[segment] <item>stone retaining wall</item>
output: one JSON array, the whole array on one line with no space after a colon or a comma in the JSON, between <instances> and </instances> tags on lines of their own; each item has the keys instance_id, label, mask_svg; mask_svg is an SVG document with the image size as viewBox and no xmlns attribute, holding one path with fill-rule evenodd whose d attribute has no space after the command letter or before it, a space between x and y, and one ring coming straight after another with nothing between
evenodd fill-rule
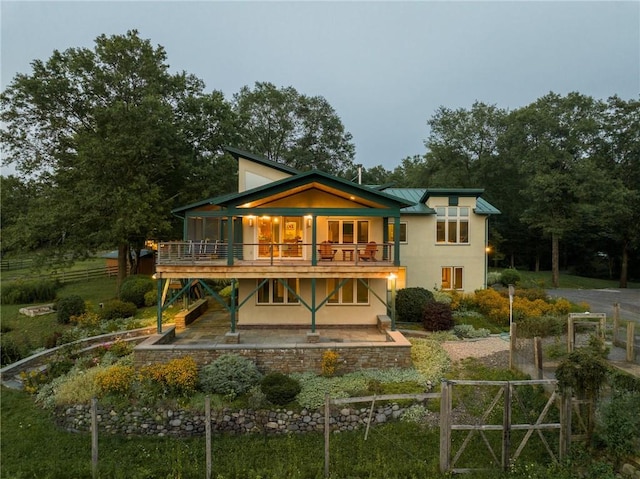
<instances>
[{"instance_id":1,"label":"stone retaining wall","mask_svg":"<svg viewBox=\"0 0 640 479\"><path fill-rule=\"evenodd\" d=\"M314 372L318 374L322 373L322 356L325 351L330 350L338 353L341 373L355 372L362 369L403 368L411 367L411 343L398 331L387 331L388 342L336 343L303 343L291 345L257 345L245 344L189 345L163 344L166 340L166 336L171 336L176 333L171 328L162 334L153 335L134 349L134 364L137 368L147 365L166 362L170 360L191 355L199 366L209 364L223 354L233 353L245 357L255 363L261 372L266 373L277 371L285 373L302 372Z\"/></svg>"},{"instance_id":2,"label":"stone retaining wall","mask_svg":"<svg viewBox=\"0 0 640 479\"><path fill-rule=\"evenodd\" d=\"M98 428L101 433L128 435L187 437L205 435L205 412L198 412L157 408L129 408L123 411L103 408L98 404L97 416ZM220 411L212 411L212 432L237 434L256 433L279 434L324 431L324 415L322 411L313 411L305 409L300 412L295 412L288 410L237 410L224 409ZM89 432L91 424L91 407L87 405L78 405L56 410L57 423L66 430L73 432ZM344 431L357 429L367 425L371 411L367 408L355 409L346 407L339 410L335 410L330 418L330 426L333 431ZM396 404L376 407L371 418L371 426L400 418L405 410Z\"/></svg>"}]
</instances>

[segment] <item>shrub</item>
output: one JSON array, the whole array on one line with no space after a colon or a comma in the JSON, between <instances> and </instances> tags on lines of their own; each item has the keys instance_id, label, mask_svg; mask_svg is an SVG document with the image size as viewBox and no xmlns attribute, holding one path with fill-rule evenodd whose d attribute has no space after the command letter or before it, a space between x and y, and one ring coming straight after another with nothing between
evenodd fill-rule
<instances>
[{"instance_id":1,"label":"shrub","mask_svg":"<svg viewBox=\"0 0 640 479\"><path fill-rule=\"evenodd\" d=\"M101 319L106 321L115 319L126 318L134 316L137 310L136 305L130 302L124 302L120 300L111 300L105 303L99 313Z\"/></svg>"},{"instance_id":2,"label":"shrub","mask_svg":"<svg viewBox=\"0 0 640 479\"><path fill-rule=\"evenodd\" d=\"M94 328L100 325L100 316L96 312L90 311L86 311L79 315L75 315L71 316L70 321L76 324L81 327L86 328Z\"/></svg>"},{"instance_id":3,"label":"shrub","mask_svg":"<svg viewBox=\"0 0 640 479\"><path fill-rule=\"evenodd\" d=\"M208 392L222 394L232 398L245 393L253 386L257 385L260 381L262 377L255 364L244 357L232 354L224 354L210 364L203 367L200 373L200 385L204 392Z\"/></svg>"},{"instance_id":4,"label":"shrub","mask_svg":"<svg viewBox=\"0 0 640 479\"><path fill-rule=\"evenodd\" d=\"M451 295L446 292L442 291L435 291L432 293L435 301L442 303L445 303L451 305L453 301L453 299Z\"/></svg>"},{"instance_id":5,"label":"shrub","mask_svg":"<svg viewBox=\"0 0 640 479\"><path fill-rule=\"evenodd\" d=\"M95 379L98 387L101 393L106 394L112 393L119 394L127 394L130 390L135 378L135 371L132 366L115 364L103 370L100 370Z\"/></svg>"},{"instance_id":6,"label":"shrub","mask_svg":"<svg viewBox=\"0 0 640 479\"><path fill-rule=\"evenodd\" d=\"M484 328L476 329L470 324L460 324L454 326L454 334L460 338L474 338L489 337L490 331Z\"/></svg>"},{"instance_id":7,"label":"shrub","mask_svg":"<svg viewBox=\"0 0 640 479\"><path fill-rule=\"evenodd\" d=\"M4 366L5 365L10 364L19 360L26 356L25 351L20 347L16 341L6 335L2 335L0 342L0 365Z\"/></svg>"},{"instance_id":8,"label":"shrub","mask_svg":"<svg viewBox=\"0 0 640 479\"><path fill-rule=\"evenodd\" d=\"M640 393L636 392L615 393L610 402L606 402L601 408L599 416L599 421L598 432L605 443L609 451L618 462L625 457L630 456L639 450L640 446L640 412Z\"/></svg>"},{"instance_id":9,"label":"shrub","mask_svg":"<svg viewBox=\"0 0 640 479\"><path fill-rule=\"evenodd\" d=\"M520 273L514 268L509 268L502 271L501 276L501 280L500 280L503 285L507 286L511 284L515 285L519 283L521 279Z\"/></svg>"},{"instance_id":10,"label":"shrub","mask_svg":"<svg viewBox=\"0 0 640 479\"><path fill-rule=\"evenodd\" d=\"M15 281L2 286L0 293L0 300L2 304L27 304L39 302L53 301L56 295L56 291L60 288L61 283L55 280L43 279L45 280L25 281Z\"/></svg>"},{"instance_id":11,"label":"shrub","mask_svg":"<svg viewBox=\"0 0 640 479\"><path fill-rule=\"evenodd\" d=\"M401 289L397 292L395 303L397 317L399 321L410 322L420 322L423 318L423 311L425 304L433 300L433 294L429 291L420 287L413 287Z\"/></svg>"},{"instance_id":12,"label":"shrub","mask_svg":"<svg viewBox=\"0 0 640 479\"><path fill-rule=\"evenodd\" d=\"M156 305L158 299L157 290L153 289L145 293L144 298L144 305L148 307Z\"/></svg>"},{"instance_id":13,"label":"shrub","mask_svg":"<svg viewBox=\"0 0 640 479\"><path fill-rule=\"evenodd\" d=\"M171 360L166 363L159 364L143 367L140 372L141 380L163 396L186 396L194 392L196 388L198 380L198 375L197 366L194 359L190 356L186 356L181 358Z\"/></svg>"},{"instance_id":14,"label":"shrub","mask_svg":"<svg viewBox=\"0 0 640 479\"><path fill-rule=\"evenodd\" d=\"M267 400L273 404L283 406L293 401L298 394L300 393L301 389L300 383L295 379L281 373L271 373L266 375L261 382L261 390L265 395Z\"/></svg>"},{"instance_id":15,"label":"shrub","mask_svg":"<svg viewBox=\"0 0 640 479\"><path fill-rule=\"evenodd\" d=\"M495 284L501 283L501 273L497 272L489 272L487 275L487 286L491 286Z\"/></svg>"},{"instance_id":16,"label":"shrub","mask_svg":"<svg viewBox=\"0 0 640 479\"><path fill-rule=\"evenodd\" d=\"M86 307L84 300L79 295L72 295L61 299L56 303L57 313L57 321L61 324L68 324L70 321L72 316L79 316L85 313Z\"/></svg>"},{"instance_id":17,"label":"shrub","mask_svg":"<svg viewBox=\"0 0 640 479\"><path fill-rule=\"evenodd\" d=\"M424 306L423 313L423 325L427 331L446 331L452 329L454 326L454 322L450 305L434 301L430 301Z\"/></svg>"},{"instance_id":18,"label":"shrub","mask_svg":"<svg viewBox=\"0 0 640 479\"><path fill-rule=\"evenodd\" d=\"M322 375L326 377L330 377L334 375L337 371L338 367L339 356L337 352L328 350L323 353L321 366L322 370Z\"/></svg>"},{"instance_id":19,"label":"shrub","mask_svg":"<svg viewBox=\"0 0 640 479\"><path fill-rule=\"evenodd\" d=\"M567 327L567 323L566 319L554 316L545 315L540 317L528 317L517 320L517 336L522 337L530 338L537 337L547 337L558 336L566 333Z\"/></svg>"},{"instance_id":20,"label":"shrub","mask_svg":"<svg viewBox=\"0 0 640 479\"><path fill-rule=\"evenodd\" d=\"M120 301L133 303L137 307L141 307L145 306L145 294L148 292L153 290L155 286L154 280L147 276L137 275L133 275L126 278L123 282L120 289Z\"/></svg>"}]
</instances>

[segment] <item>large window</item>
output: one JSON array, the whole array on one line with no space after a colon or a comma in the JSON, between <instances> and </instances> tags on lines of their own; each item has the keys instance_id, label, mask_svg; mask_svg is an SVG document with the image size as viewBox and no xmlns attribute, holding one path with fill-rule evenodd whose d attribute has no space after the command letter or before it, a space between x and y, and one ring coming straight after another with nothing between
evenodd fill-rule
<instances>
[{"instance_id":1,"label":"large window","mask_svg":"<svg viewBox=\"0 0 640 479\"><path fill-rule=\"evenodd\" d=\"M369 304L369 298L368 279L364 279L361 281L355 278L349 278L340 289L334 291L343 279L333 278L327 280L327 294L331 295L328 301L328 304Z\"/></svg>"},{"instance_id":2,"label":"large window","mask_svg":"<svg viewBox=\"0 0 640 479\"><path fill-rule=\"evenodd\" d=\"M258 291L257 298L257 304L299 304L299 300L296 294L299 294L299 280L294 278L280 280L276 279L270 279L263 284ZM284 286L283 281L287 284L288 288ZM259 279L258 284L261 282Z\"/></svg>"},{"instance_id":3,"label":"large window","mask_svg":"<svg viewBox=\"0 0 640 479\"><path fill-rule=\"evenodd\" d=\"M449 206L447 207L436 207L437 220L436 225L436 239L437 243L469 243L469 207L463 207Z\"/></svg>"},{"instance_id":4,"label":"large window","mask_svg":"<svg viewBox=\"0 0 640 479\"><path fill-rule=\"evenodd\" d=\"M365 220L328 220L328 240L334 243L340 243L351 244L356 243L363 244L369 242L369 222Z\"/></svg>"},{"instance_id":5,"label":"large window","mask_svg":"<svg viewBox=\"0 0 640 479\"><path fill-rule=\"evenodd\" d=\"M407 223L400 223L399 234L399 241L402 243L407 243ZM388 226L388 238L390 242L395 241L395 237L394 224L390 223Z\"/></svg>"},{"instance_id":6,"label":"large window","mask_svg":"<svg viewBox=\"0 0 640 479\"><path fill-rule=\"evenodd\" d=\"M442 267L442 276L441 289L446 290L456 290L463 289L463 267Z\"/></svg>"}]
</instances>

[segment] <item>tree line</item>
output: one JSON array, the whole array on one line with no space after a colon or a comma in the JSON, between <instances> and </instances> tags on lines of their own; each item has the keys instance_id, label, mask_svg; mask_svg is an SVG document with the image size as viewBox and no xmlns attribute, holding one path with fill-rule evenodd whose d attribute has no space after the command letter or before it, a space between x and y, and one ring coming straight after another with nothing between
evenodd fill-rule
<instances>
[{"instance_id":1,"label":"tree line","mask_svg":"<svg viewBox=\"0 0 640 479\"><path fill-rule=\"evenodd\" d=\"M18 74L0 95L0 132L4 164L13 164L18 175L2 176L2 252L37 251L48 260L78 258L104 248L119 247L120 279L126 274L126 261L136 261L128 252L140 249L146 239L180 237L180 230L169 210L204 198L236 191L236 164L222 149L229 144L302 170L317 169L352 180L358 174L352 137L326 98L301 94L295 88L260 82L244 87L228 100L220 90L207 91L202 80L186 72L170 73L165 49L141 38L135 30L122 35L98 36L93 47L55 51L47 61L33 60L30 74ZM638 264L640 193L640 127L638 101L613 97L604 102L574 92L564 97L551 93L526 107L511 111L477 102L469 109L452 110L441 106L427 122L430 129L424 154L406 158L391 172L380 165L361 171L364 184L393 184L399 187L484 187L485 197L504 213L492 220L492 259L497 266L540 267L575 267L581 274L593 275L604 261L608 275L618 275L623 286Z\"/></svg>"}]
</instances>

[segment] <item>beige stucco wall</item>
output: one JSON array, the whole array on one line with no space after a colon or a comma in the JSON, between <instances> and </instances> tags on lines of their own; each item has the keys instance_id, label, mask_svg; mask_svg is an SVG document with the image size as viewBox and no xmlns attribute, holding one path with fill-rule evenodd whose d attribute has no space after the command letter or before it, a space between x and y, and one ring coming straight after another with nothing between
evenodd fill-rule
<instances>
[{"instance_id":1,"label":"beige stucco wall","mask_svg":"<svg viewBox=\"0 0 640 479\"><path fill-rule=\"evenodd\" d=\"M449 266L463 267L463 292L470 292L484 288L486 279L486 240L485 236L486 222L486 216L473 214L473 209L476 201L474 197L459 197L459 206L467 206L471 208L469 223L469 244L436 244L436 215L406 215L401 218L401 222L407 222L407 244L401 244L401 264L407 267L407 287L422 287L429 290L439 289L441 284L441 268ZM448 197L435 197L429 199L427 205L433 208L447 205Z\"/></svg>"},{"instance_id":2,"label":"beige stucco wall","mask_svg":"<svg viewBox=\"0 0 640 479\"><path fill-rule=\"evenodd\" d=\"M238 316L238 323L240 327L244 325L257 326L263 326L275 324L281 325L302 326L311 325L311 313L303 304L291 305L257 305L257 295L255 295L240 308ZM386 314L386 307L370 292L368 305L332 305L326 304L316 312L316 325L377 325L377 315ZM256 280L239 280L239 297L240 301L244 300L248 294L256 288L257 284ZM370 286L380 298L386 298L386 287L387 281L383 279L369 279ZM301 297L307 304L311 305L311 280L305 279L300 281ZM328 293L325 279L317 279L316 294L316 304L322 302Z\"/></svg>"},{"instance_id":3,"label":"beige stucco wall","mask_svg":"<svg viewBox=\"0 0 640 479\"><path fill-rule=\"evenodd\" d=\"M238 192L241 192L285 178L290 177L291 174L242 158L239 158L238 165Z\"/></svg>"}]
</instances>

